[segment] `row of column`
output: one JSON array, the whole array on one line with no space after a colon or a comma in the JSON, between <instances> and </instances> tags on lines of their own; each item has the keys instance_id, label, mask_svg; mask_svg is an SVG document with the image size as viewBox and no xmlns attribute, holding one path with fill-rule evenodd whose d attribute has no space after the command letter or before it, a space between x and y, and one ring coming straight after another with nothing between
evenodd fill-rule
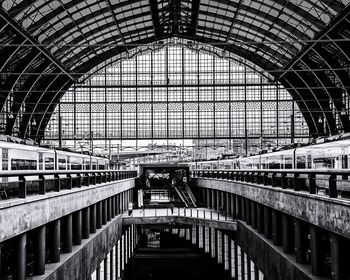
<instances>
[{"instance_id":1,"label":"row of column","mask_svg":"<svg viewBox=\"0 0 350 280\"><path fill-rule=\"evenodd\" d=\"M132 201L132 189L98 202L92 205L62 217L61 218L17 236L0 244L0 278L3 279L11 278L15 280L24 280L27 276L38 275L43 275L45 272L45 264L50 263L56 263L60 262L60 255L63 253L71 253L74 245L81 245L83 239L89 238L90 234L94 234L100 228L117 215L127 211L129 201Z\"/></svg>"},{"instance_id":2,"label":"row of column","mask_svg":"<svg viewBox=\"0 0 350 280\"><path fill-rule=\"evenodd\" d=\"M234 194L207 188L199 188L198 198L209 208L218 209L221 207L227 214L244 221L255 229L266 238L271 239L273 244L282 247L284 253L295 255L295 262L303 264L307 264L311 266L312 275L327 277L337 280L345 279L350 276L350 270L344 259L346 259L346 253L350 248L350 240L344 237L282 212L243 197Z\"/></svg>"},{"instance_id":3,"label":"row of column","mask_svg":"<svg viewBox=\"0 0 350 280\"><path fill-rule=\"evenodd\" d=\"M245 280L263 280L264 276L262 273L240 246L229 236L217 229L204 226L192 226L192 228L176 229L171 229L172 234L178 235L179 238L184 238L203 252L207 254L212 258L216 259L217 263L222 265L223 269L227 272L228 279Z\"/></svg>"},{"instance_id":4,"label":"row of column","mask_svg":"<svg viewBox=\"0 0 350 280\"><path fill-rule=\"evenodd\" d=\"M96 269L92 274L90 280L117 280L123 278L125 269L128 263L134 252L138 242L137 230L135 225L131 225L124 231L121 237L118 241L113 247L111 251L105 256L104 260L100 263Z\"/></svg>"}]
</instances>

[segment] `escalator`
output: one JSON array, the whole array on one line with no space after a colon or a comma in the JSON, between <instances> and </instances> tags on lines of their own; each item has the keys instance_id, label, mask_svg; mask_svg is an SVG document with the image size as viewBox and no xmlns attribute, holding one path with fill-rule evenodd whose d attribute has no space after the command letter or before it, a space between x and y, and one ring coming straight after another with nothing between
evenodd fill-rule
<instances>
[{"instance_id":1,"label":"escalator","mask_svg":"<svg viewBox=\"0 0 350 280\"><path fill-rule=\"evenodd\" d=\"M191 208L196 208L196 200L191 190L188 185L184 182L180 180L173 180L172 182L172 186L176 191L182 201L185 205L186 207Z\"/></svg>"}]
</instances>

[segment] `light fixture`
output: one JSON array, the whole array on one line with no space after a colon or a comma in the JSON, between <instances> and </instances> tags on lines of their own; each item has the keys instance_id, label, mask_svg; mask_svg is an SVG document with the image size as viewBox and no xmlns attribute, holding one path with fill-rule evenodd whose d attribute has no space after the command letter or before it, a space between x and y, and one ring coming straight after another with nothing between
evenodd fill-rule
<instances>
[{"instance_id":1,"label":"light fixture","mask_svg":"<svg viewBox=\"0 0 350 280\"><path fill-rule=\"evenodd\" d=\"M318 123L323 123L323 120L321 116L319 116L318 121Z\"/></svg>"},{"instance_id":2,"label":"light fixture","mask_svg":"<svg viewBox=\"0 0 350 280\"><path fill-rule=\"evenodd\" d=\"M346 110L344 106L341 110L341 115L344 116L346 115Z\"/></svg>"},{"instance_id":3,"label":"light fixture","mask_svg":"<svg viewBox=\"0 0 350 280\"><path fill-rule=\"evenodd\" d=\"M34 126L36 126L36 121L37 120L33 119L32 124Z\"/></svg>"}]
</instances>

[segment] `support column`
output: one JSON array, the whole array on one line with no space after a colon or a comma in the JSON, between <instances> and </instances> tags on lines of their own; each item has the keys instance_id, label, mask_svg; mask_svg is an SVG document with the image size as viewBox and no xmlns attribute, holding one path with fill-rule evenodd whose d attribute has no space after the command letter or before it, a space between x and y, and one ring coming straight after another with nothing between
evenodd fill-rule
<instances>
[{"instance_id":1,"label":"support column","mask_svg":"<svg viewBox=\"0 0 350 280\"><path fill-rule=\"evenodd\" d=\"M100 265L99 263L96 269L96 280L100 280Z\"/></svg>"},{"instance_id":2,"label":"support column","mask_svg":"<svg viewBox=\"0 0 350 280\"><path fill-rule=\"evenodd\" d=\"M118 268L119 270L118 261L118 251L119 253L118 246L118 242L117 240L115 247L115 280L118 280L119 279L118 274Z\"/></svg>"},{"instance_id":3,"label":"support column","mask_svg":"<svg viewBox=\"0 0 350 280\"><path fill-rule=\"evenodd\" d=\"M256 206L256 210L257 220L256 218L258 233L263 234L264 232L264 212L263 210L264 206L259 203L258 202Z\"/></svg>"},{"instance_id":4,"label":"support column","mask_svg":"<svg viewBox=\"0 0 350 280\"><path fill-rule=\"evenodd\" d=\"M312 274L318 276L322 276L322 259L321 238L321 234L320 229L313 225L310 225L310 238L311 260Z\"/></svg>"},{"instance_id":5,"label":"support column","mask_svg":"<svg viewBox=\"0 0 350 280\"><path fill-rule=\"evenodd\" d=\"M256 229L257 227L257 216L256 212L257 207L256 206L256 202L254 201L250 201L251 210L250 208L251 214L251 223L253 228Z\"/></svg>"},{"instance_id":6,"label":"support column","mask_svg":"<svg viewBox=\"0 0 350 280\"><path fill-rule=\"evenodd\" d=\"M82 212L83 211L79 210L73 213L73 244L76 245L81 245L82 241Z\"/></svg>"},{"instance_id":7,"label":"support column","mask_svg":"<svg viewBox=\"0 0 350 280\"><path fill-rule=\"evenodd\" d=\"M107 222L107 199L106 199L102 201L102 225L105 225Z\"/></svg>"},{"instance_id":8,"label":"support column","mask_svg":"<svg viewBox=\"0 0 350 280\"><path fill-rule=\"evenodd\" d=\"M104 280L108 280L108 273L107 275L108 269L108 256L106 256L103 261L104 269L103 274Z\"/></svg>"},{"instance_id":9,"label":"support column","mask_svg":"<svg viewBox=\"0 0 350 280\"><path fill-rule=\"evenodd\" d=\"M220 200L221 195L221 191L217 190L216 191L216 205L215 209L218 211L220 209L221 205L220 206L221 200L220 202L221 198Z\"/></svg>"},{"instance_id":10,"label":"support column","mask_svg":"<svg viewBox=\"0 0 350 280\"><path fill-rule=\"evenodd\" d=\"M332 280L340 280L345 278L341 276L341 266L340 268L341 259L340 250L341 252L340 237L334 233L330 233L330 238L331 258L331 272Z\"/></svg>"},{"instance_id":11,"label":"support column","mask_svg":"<svg viewBox=\"0 0 350 280\"><path fill-rule=\"evenodd\" d=\"M111 249L109 256L110 254L110 280L113 280L114 278L114 255L113 257L114 251L114 247L112 247L112 251Z\"/></svg>"},{"instance_id":12,"label":"support column","mask_svg":"<svg viewBox=\"0 0 350 280\"><path fill-rule=\"evenodd\" d=\"M282 239L283 251L286 253L294 253L294 237L293 218L290 216L284 213L282 213Z\"/></svg>"},{"instance_id":13,"label":"support column","mask_svg":"<svg viewBox=\"0 0 350 280\"><path fill-rule=\"evenodd\" d=\"M252 203L249 199L245 199L245 207L246 211L245 209L246 213L245 211L246 215L245 214L246 218L246 221L248 225L251 225L252 224L251 217L251 209L250 204Z\"/></svg>"},{"instance_id":14,"label":"support column","mask_svg":"<svg viewBox=\"0 0 350 280\"><path fill-rule=\"evenodd\" d=\"M73 252L72 251L72 214L71 214L64 216L62 219L62 252L67 253Z\"/></svg>"},{"instance_id":15,"label":"support column","mask_svg":"<svg viewBox=\"0 0 350 280\"><path fill-rule=\"evenodd\" d=\"M50 223L50 237L51 241L50 252L50 256L49 258L51 263L55 263L60 262L60 253L61 233L61 223L59 219Z\"/></svg>"},{"instance_id":16,"label":"support column","mask_svg":"<svg viewBox=\"0 0 350 280\"><path fill-rule=\"evenodd\" d=\"M108 198L106 200L106 208L107 206L106 211L107 217L107 221L110 221L111 219L111 200L112 199Z\"/></svg>"},{"instance_id":17,"label":"support column","mask_svg":"<svg viewBox=\"0 0 350 280\"><path fill-rule=\"evenodd\" d=\"M237 195L235 195L236 205L236 217L237 219L241 219L242 221L242 208L241 203L242 205L241 198Z\"/></svg>"},{"instance_id":18,"label":"support column","mask_svg":"<svg viewBox=\"0 0 350 280\"><path fill-rule=\"evenodd\" d=\"M14 239L14 257L13 261L14 266L13 267L13 279L16 280L24 280L26 277L26 251L27 235L24 233L25 234L21 234Z\"/></svg>"},{"instance_id":19,"label":"support column","mask_svg":"<svg viewBox=\"0 0 350 280\"><path fill-rule=\"evenodd\" d=\"M211 193L210 189L207 188L206 191L207 192L206 195L206 202L207 208L210 208L211 203L210 205L211 197Z\"/></svg>"},{"instance_id":20,"label":"support column","mask_svg":"<svg viewBox=\"0 0 350 280\"><path fill-rule=\"evenodd\" d=\"M296 262L299 263L306 263L307 259L308 236L307 228L306 223L296 218L294 218L294 228L295 248L295 252Z\"/></svg>"},{"instance_id":21,"label":"support column","mask_svg":"<svg viewBox=\"0 0 350 280\"><path fill-rule=\"evenodd\" d=\"M41 275L45 273L45 267L46 247L46 238L45 240L46 234L46 226L42 226L37 229L36 229L34 234L33 235L33 257L34 271L34 275Z\"/></svg>"},{"instance_id":22,"label":"support column","mask_svg":"<svg viewBox=\"0 0 350 280\"><path fill-rule=\"evenodd\" d=\"M241 197L240 198L241 214L241 219L242 221L246 221L246 210L245 206L246 202L245 198Z\"/></svg>"},{"instance_id":23,"label":"support column","mask_svg":"<svg viewBox=\"0 0 350 280\"><path fill-rule=\"evenodd\" d=\"M272 210L272 230L273 244L278 246L282 245L282 230L281 213L276 210Z\"/></svg>"},{"instance_id":24,"label":"support column","mask_svg":"<svg viewBox=\"0 0 350 280\"><path fill-rule=\"evenodd\" d=\"M116 213L115 208L115 201L114 197L112 197L110 198L111 206L111 218L114 218L116 216L115 211Z\"/></svg>"},{"instance_id":25,"label":"support column","mask_svg":"<svg viewBox=\"0 0 350 280\"><path fill-rule=\"evenodd\" d=\"M97 218L96 207L97 204L94 204L90 206L90 233L92 234L96 233L97 221L96 216Z\"/></svg>"},{"instance_id":26,"label":"support column","mask_svg":"<svg viewBox=\"0 0 350 280\"><path fill-rule=\"evenodd\" d=\"M90 209L91 208L87 207L82 210L82 238L85 239L89 238L90 228Z\"/></svg>"},{"instance_id":27,"label":"support column","mask_svg":"<svg viewBox=\"0 0 350 280\"><path fill-rule=\"evenodd\" d=\"M209 208L214 209L216 209L215 203L216 201L216 191L213 189L211 189L211 207Z\"/></svg>"},{"instance_id":28,"label":"support column","mask_svg":"<svg viewBox=\"0 0 350 280\"><path fill-rule=\"evenodd\" d=\"M96 228L98 229L102 228L102 201L96 203Z\"/></svg>"},{"instance_id":29,"label":"support column","mask_svg":"<svg viewBox=\"0 0 350 280\"><path fill-rule=\"evenodd\" d=\"M263 206L264 218L264 236L269 239L273 238L272 237L272 212L271 208L267 207L268 206Z\"/></svg>"}]
</instances>

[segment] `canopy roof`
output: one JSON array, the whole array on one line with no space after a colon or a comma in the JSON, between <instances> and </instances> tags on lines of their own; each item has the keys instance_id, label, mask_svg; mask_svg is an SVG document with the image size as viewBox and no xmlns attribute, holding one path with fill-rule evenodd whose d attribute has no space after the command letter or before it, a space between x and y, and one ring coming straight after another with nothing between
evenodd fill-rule
<instances>
[{"instance_id":1,"label":"canopy roof","mask_svg":"<svg viewBox=\"0 0 350 280\"><path fill-rule=\"evenodd\" d=\"M348 0L156 0L2 0L0 11L0 81L1 95L0 104L3 108L9 95L14 95L11 110L11 116L6 125L6 133L11 134L21 108L26 112L20 122L20 134L25 135L31 120L35 119L37 124L37 138L42 135L52 112L60 98L68 88L83 77L96 71L107 62L118 57L128 57L138 49L153 43L161 44L169 38L177 37L214 46L223 53L240 57L267 74L273 82L280 82L288 88L300 107L312 133L316 135L322 135L327 131L333 133L350 130L346 100L349 93L349 15Z\"/></svg>"}]
</instances>

